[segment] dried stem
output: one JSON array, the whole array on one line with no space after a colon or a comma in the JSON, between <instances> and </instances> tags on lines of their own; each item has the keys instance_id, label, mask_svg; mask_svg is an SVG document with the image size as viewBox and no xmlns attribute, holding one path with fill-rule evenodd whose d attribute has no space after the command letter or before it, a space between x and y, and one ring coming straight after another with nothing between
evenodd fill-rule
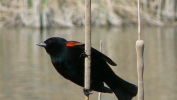
<instances>
[{"instance_id":1,"label":"dried stem","mask_svg":"<svg viewBox=\"0 0 177 100\"><path fill-rule=\"evenodd\" d=\"M100 39L100 52L102 52L102 41ZM99 92L98 96L98 100L101 100L101 92Z\"/></svg>"},{"instance_id":2,"label":"dried stem","mask_svg":"<svg viewBox=\"0 0 177 100\"><path fill-rule=\"evenodd\" d=\"M138 3L138 40L136 41L136 45L137 59L137 66L138 80L138 100L144 100L144 84L143 79L144 65L143 52L144 54L144 42L145 41L141 40L141 34L140 30L141 32L140 27L141 29L140 24L140 9L139 0L137 1Z\"/></svg>"},{"instance_id":3,"label":"dried stem","mask_svg":"<svg viewBox=\"0 0 177 100\"><path fill-rule=\"evenodd\" d=\"M83 0L0 0L0 27L7 26L18 26L16 25L35 27L40 27L40 20L39 15L41 10L42 15L43 27L69 27L80 26L85 25L84 19L84 15L85 11L84 9L85 5ZM136 20L137 16L137 4L136 6L137 0L132 0L130 4L129 0L92 0L92 25L96 25L94 26L101 25L113 25L120 26L125 24L126 25L135 25L138 21ZM143 24L152 25L156 25L161 26L165 24L166 25L170 25L174 23L175 23L176 14L177 12L175 4L176 4L176 0L142 0L142 9L144 4L144 10L141 10L141 19L143 20ZM17 18L12 18L16 15L18 15ZM168 21L169 19L170 23L164 23Z\"/></svg>"},{"instance_id":4,"label":"dried stem","mask_svg":"<svg viewBox=\"0 0 177 100\"><path fill-rule=\"evenodd\" d=\"M137 59L137 66L138 80L138 100L144 100L144 84L143 80L144 66L144 61L143 57L144 49L144 41L142 40L138 40L136 41L136 45Z\"/></svg>"},{"instance_id":5,"label":"dried stem","mask_svg":"<svg viewBox=\"0 0 177 100\"><path fill-rule=\"evenodd\" d=\"M140 30L141 32L140 27L141 29L140 24L140 7L139 0L137 1L138 3L138 40L142 39L141 38L141 33Z\"/></svg>"},{"instance_id":6,"label":"dried stem","mask_svg":"<svg viewBox=\"0 0 177 100\"><path fill-rule=\"evenodd\" d=\"M90 88L90 72L91 74L90 70L91 66L90 67L91 61L91 0L85 0L85 47L86 55L87 55L89 56L85 58L85 81L84 88L89 90ZM89 95L87 96L85 96L85 100L89 100Z\"/></svg>"}]
</instances>

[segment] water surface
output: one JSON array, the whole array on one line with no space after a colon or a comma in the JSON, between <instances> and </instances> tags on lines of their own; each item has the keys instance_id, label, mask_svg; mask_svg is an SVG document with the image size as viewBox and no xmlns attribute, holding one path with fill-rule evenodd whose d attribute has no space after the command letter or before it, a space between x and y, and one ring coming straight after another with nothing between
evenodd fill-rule
<instances>
[{"instance_id":1,"label":"water surface","mask_svg":"<svg viewBox=\"0 0 177 100\"><path fill-rule=\"evenodd\" d=\"M76 40L84 43L84 28L62 29L55 29L45 30L42 32L36 29L29 29L25 28L21 29L15 28L16 29L10 28L12 29L1 29L0 34L0 100L83 100L84 96L82 90L83 88L76 85L65 79L56 72L51 63L48 55L43 48L36 46L36 44L50 37L55 36L59 36L64 38L68 40ZM143 35L142 38L145 42L145 46L144 59L145 67L144 71L145 99L148 100L177 100L177 57L177 28L162 27L164 28L143 28L142 31ZM132 83L137 84L136 58L136 54L135 45L137 38L137 28L131 27L129 28L93 28L92 33L92 46L99 50L99 41L102 40L103 44L103 52L117 63L117 66L111 66L115 73L121 77ZM103 94L102 100L117 100L115 94ZM92 92L95 94L92 94L90 100L97 100L97 92ZM136 96L133 100L137 100Z\"/></svg>"}]
</instances>

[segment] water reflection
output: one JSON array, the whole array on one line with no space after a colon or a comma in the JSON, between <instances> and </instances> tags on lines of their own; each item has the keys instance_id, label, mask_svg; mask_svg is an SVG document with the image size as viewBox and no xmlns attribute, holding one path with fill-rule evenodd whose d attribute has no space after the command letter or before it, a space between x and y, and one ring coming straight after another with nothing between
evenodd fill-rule
<instances>
[{"instance_id":1,"label":"water reflection","mask_svg":"<svg viewBox=\"0 0 177 100\"><path fill-rule=\"evenodd\" d=\"M56 29L46 30L41 33L39 30L31 29L1 29L0 34L0 100L64 100L83 100L84 96L82 92L82 88L66 80L56 72L51 63L49 57L43 49L36 46L36 44L52 36L59 36L65 38L69 40L75 40L79 41L84 42L84 28L74 28L72 29ZM145 99L150 100L173 100L177 99L177 86L176 88L177 80L176 76L177 72L177 53L175 52L177 48L177 36L176 34L177 30L174 28L142 28L143 37L142 37L145 42L145 73L144 77L145 83ZM136 58L135 43L137 39L137 28L107 28L93 28L92 33L92 46L99 49L99 41L102 40L103 42L103 52L110 57L117 63L118 67L112 67L115 72L120 76L125 79L136 84L137 83L136 62ZM103 94L102 100L116 100L115 95L111 94ZM97 94L98 93L94 92L90 99L95 100L97 99ZM132 99L136 100L137 98Z\"/></svg>"}]
</instances>

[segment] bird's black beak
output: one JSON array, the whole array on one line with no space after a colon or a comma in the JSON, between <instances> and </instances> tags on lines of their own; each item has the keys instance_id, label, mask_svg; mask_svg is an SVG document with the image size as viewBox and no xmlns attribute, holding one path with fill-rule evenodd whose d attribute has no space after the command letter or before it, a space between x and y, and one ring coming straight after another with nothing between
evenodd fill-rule
<instances>
[{"instance_id":1,"label":"bird's black beak","mask_svg":"<svg viewBox=\"0 0 177 100\"><path fill-rule=\"evenodd\" d=\"M42 47L46 47L46 43L42 42L37 44L35 44Z\"/></svg>"}]
</instances>

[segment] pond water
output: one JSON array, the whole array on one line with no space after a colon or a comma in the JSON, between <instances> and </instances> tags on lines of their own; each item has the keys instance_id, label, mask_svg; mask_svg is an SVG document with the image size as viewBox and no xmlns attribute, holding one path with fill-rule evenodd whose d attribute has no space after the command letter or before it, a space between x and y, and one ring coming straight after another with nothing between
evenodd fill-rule
<instances>
[{"instance_id":1,"label":"pond water","mask_svg":"<svg viewBox=\"0 0 177 100\"><path fill-rule=\"evenodd\" d=\"M51 64L49 56L43 48L36 46L37 43L41 42L50 37L57 36L62 37L68 40L76 40L84 43L84 28L60 29L52 29L48 30L40 31L36 29L22 28L8 28L0 30L0 100L84 100L83 88L76 85L65 79L60 75L57 72ZM147 27L142 29L142 38L145 42L144 61L145 66L144 73L144 78L145 100L177 100L177 33L177 29L174 27L164 27L160 28L154 27ZM135 45L137 38L137 27L121 28L97 28L92 28L92 47L93 47L99 50L99 43L101 39L103 43L103 53L107 55L117 63L117 66L111 66L115 73L126 80L137 85L136 55ZM102 94L102 100L117 100L115 94ZM90 100L97 100L98 92L92 92L94 93L90 96ZM136 96L133 100L137 100Z\"/></svg>"}]
</instances>

